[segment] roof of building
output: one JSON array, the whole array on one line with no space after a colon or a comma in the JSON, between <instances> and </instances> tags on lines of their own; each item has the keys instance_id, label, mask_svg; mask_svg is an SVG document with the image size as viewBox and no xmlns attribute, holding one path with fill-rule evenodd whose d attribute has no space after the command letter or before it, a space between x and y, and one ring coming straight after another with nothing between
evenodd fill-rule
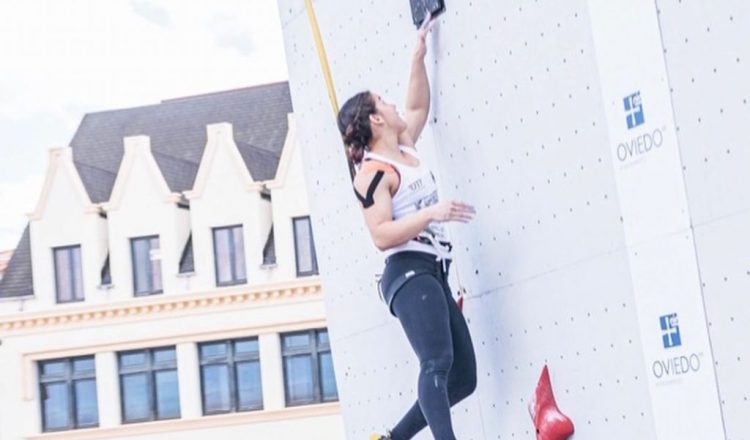
<instances>
[{"instance_id":1,"label":"roof of building","mask_svg":"<svg viewBox=\"0 0 750 440\"><path fill-rule=\"evenodd\" d=\"M263 264L272 264L276 263L275 243L274 234L274 230L271 226L263 251Z\"/></svg>"},{"instance_id":2,"label":"roof of building","mask_svg":"<svg viewBox=\"0 0 750 440\"><path fill-rule=\"evenodd\" d=\"M192 242L192 234L190 234L183 249L180 259L179 264L179 273L189 273L194 272L194 264Z\"/></svg>"},{"instance_id":3,"label":"roof of building","mask_svg":"<svg viewBox=\"0 0 750 440\"><path fill-rule=\"evenodd\" d=\"M123 138L128 136L145 135L150 137L152 151L170 189L175 192L192 189L207 139L206 124L228 122L233 125L234 139L247 168L256 181L274 179L288 129L287 115L292 112L292 107L288 83L282 82L228 91L163 101L159 104L134 108L90 113L85 115L70 144L73 149L73 158L88 193L94 203L108 201L124 153Z\"/></svg>"},{"instance_id":4,"label":"roof of building","mask_svg":"<svg viewBox=\"0 0 750 440\"><path fill-rule=\"evenodd\" d=\"M10 260L14 251L14 249L10 249L8 250L0 251L0 277L1 279L2 275L6 268L8 263Z\"/></svg>"},{"instance_id":5,"label":"roof of building","mask_svg":"<svg viewBox=\"0 0 750 440\"><path fill-rule=\"evenodd\" d=\"M293 112L288 82L280 82L226 91L163 101L158 104L140 107L91 113L85 115L70 143L74 162L89 196L94 203L104 202L109 199L124 152L123 137L145 135L150 136L152 153L171 191L178 192L192 189L207 139L206 125L225 121L233 125L234 138L245 165L255 181L274 179L288 130L288 114ZM28 223L0 282L0 298L33 295L29 231Z\"/></svg>"},{"instance_id":6,"label":"roof of building","mask_svg":"<svg viewBox=\"0 0 750 440\"><path fill-rule=\"evenodd\" d=\"M0 298L7 297L16 297L33 295L33 282L29 234L30 234L28 222L23 233L0 281Z\"/></svg>"}]
</instances>

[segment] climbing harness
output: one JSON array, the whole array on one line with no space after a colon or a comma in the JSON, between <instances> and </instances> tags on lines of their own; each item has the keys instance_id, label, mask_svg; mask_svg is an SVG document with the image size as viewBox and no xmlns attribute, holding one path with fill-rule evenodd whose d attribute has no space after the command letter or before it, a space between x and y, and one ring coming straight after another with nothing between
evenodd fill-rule
<instances>
[{"instance_id":1,"label":"climbing harness","mask_svg":"<svg viewBox=\"0 0 750 440\"><path fill-rule=\"evenodd\" d=\"M414 270L410 270L402 274L394 280L384 289L383 283L382 274L378 274L377 281L378 290L381 300L387 304L390 310L391 303L397 292L411 279L419 275L428 274L432 274L432 271L425 269L416 269Z\"/></svg>"}]
</instances>

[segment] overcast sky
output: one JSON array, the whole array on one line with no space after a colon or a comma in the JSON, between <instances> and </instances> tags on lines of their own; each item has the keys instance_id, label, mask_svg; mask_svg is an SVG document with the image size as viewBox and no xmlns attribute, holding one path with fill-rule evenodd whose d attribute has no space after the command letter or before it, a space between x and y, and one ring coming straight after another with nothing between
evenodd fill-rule
<instances>
[{"instance_id":1,"label":"overcast sky","mask_svg":"<svg viewBox=\"0 0 750 440\"><path fill-rule=\"evenodd\" d=\"M0 198L0 250L14 248L27 221L26 213L32 211L38 198L46 169L48 147L68 145L84 113L152 104L164 99L230 89L288 79L276 0L0 0Z\"/></svg>"}]
</instances>

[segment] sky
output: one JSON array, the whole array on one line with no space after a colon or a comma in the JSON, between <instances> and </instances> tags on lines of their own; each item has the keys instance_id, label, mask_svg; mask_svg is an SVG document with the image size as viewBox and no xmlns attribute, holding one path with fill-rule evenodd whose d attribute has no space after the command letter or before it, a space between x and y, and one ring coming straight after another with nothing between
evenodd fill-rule
<instances>
[{"instance_id":1,"label":"sky","mask_svg":"<svg viewBox=\"0 0 750 440\"><path fill-rule=\"evenodd\" d=\"M0 0L0 203L0 251L15 247L28 220L26 214L34 209L43 183L49 148L68 145L85 113L153 104L165 99L207 93L288 79L281 29L276 0Z\"/></svg>"}]
</instances>

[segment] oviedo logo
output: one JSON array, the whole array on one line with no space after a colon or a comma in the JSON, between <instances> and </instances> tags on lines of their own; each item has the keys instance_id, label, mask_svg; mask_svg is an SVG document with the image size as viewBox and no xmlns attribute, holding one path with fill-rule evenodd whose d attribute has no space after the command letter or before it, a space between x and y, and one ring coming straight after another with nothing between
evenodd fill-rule
<instances>
[{"instance_id":1,"label":"oviedo logo","mask_svg":"<svg viewBox=\"0 0 750 440\"><path fill-rule=\"evenodd\" d=\"M624 105L627 117L627 125L628 129L632 129L644 123L645 121L643 108L640 94L640 90L624 98Z\"/></svg>"},{"instance_id":2,"label":"oviedo logo","mask_svg":"<svg viewBox=\"0 0 750 440\"><path fill-rule=\"evenodd\" d=\"M646 154L653 150L661 147L664 141L664 128L657 129L652 131L642 128L631 139L618 143L616 153L618 160L622 163L630 162L636 159L642 158ZM640 91L637 91L624 97L623 101L626 118L625 117L628 130L633 130L645 124L645 113Z\"/></svg>"},{"instance_id":3,"label":"oviedo logo","mask_svg":"<svg viewBox=\"0 0 750 440\"><path fill-rule=\"evenodd\" d=\"M667 315L660 317L660 324L662 332L662 337L664 348L669 348L681 346L681 339L677 314L673 313L674 314Z\"/></svg>"},{"instance_id":4,"label":"oviedo logo","mask_svg":"<svg viewBox=\"0 0 750 440\"><path fill-rule=\"evenodd\" d=\"M652 372L657 380L675 379L688 374L700 372L703 353L674 353L674 350L682 346L682 340L677 312L659 317L662 344L666 352L673 355L654 361L652 365Z\"/></svg>"}]
</instances>

